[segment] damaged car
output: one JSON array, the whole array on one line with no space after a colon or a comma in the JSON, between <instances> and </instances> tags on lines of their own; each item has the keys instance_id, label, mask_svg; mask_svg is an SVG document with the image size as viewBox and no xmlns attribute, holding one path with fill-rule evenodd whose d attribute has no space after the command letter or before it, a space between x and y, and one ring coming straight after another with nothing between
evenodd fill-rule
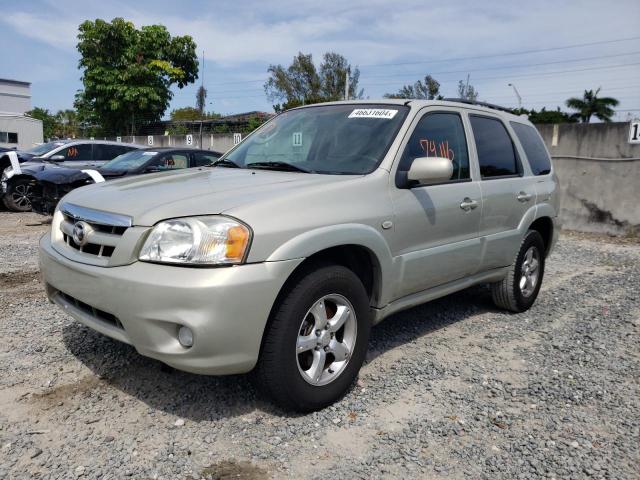
<instances>
[{"instance_id":1,"label":"damaged car","mask_svg":"<svg viewBox=\"0 0 640 480\"><path fill-rule=\"evenodd\" d=\"M96 168L120 155L132 150L140 149L139 145L108 141L86 140L60 140L39 145L27 151L9 152L0 157L0 185L2 200L5 207L12 211L22 212L31 210L32 189L34 174L52 168L63 167L74 169Z\"/></svg>"},{"instance_id":2,"label":"damaged car","mask_svg":"<svg viewBox=\"0 0 640 480\"><path fill-rule=\"evenodd\" d=\"M77 169L58 167L50 168L34 173L29 185L31 193L31 204L34 211L47 215L51 215L59 201L64 195L77 188L91 184L129 176L195 167L209 166L223 154L214 151L180 148L150 148L130 151L113 159L102 166L95 169Z\"/></svg>"}]
</instances>

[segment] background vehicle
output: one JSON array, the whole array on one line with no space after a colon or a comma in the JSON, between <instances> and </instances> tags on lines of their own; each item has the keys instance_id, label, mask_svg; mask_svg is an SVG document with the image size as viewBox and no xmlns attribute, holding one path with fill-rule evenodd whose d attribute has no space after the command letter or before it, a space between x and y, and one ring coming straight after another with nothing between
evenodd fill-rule
<instances>
[{"instance_id":1,"label":"background vehicle","mask_svg":"<svg viewBox=\"0 0 640 480\"><path fill-rule=\"evenodd\" d=\"M67 168L50 168L34 173L30 184L32 195L31 202L34 211L48 215L52 214L59 200L73 189L101 181L106 181L122 177L194 167L209 166L221 156L219 152L203 150L179 148L148 148L150 149L133 150L117 157L92 171Z\"/></svg>"},{"instance_id":2,"label":"background vehicle","mask_svg":"<svg viewBox=\"0 0 640 480\"><path fill-rule=\"evenodd\" d=\"M69 193L54 216L50 238L44 235L40 243L41 267L48 297L81 322L102 333L133 345L139 352L182 370L206 374L244 373L256 368L262 387L284 408L305 411L321 408L339 399L354 381L365 358L370 327L394 313L479 283L490 283L496 305L519 313L531 307L540 291L546 258L558 237L558 183L542 139L527 119L487 105L442 101L386 100L318 104L287 111L272 119L223 156L214 168L101 183Z\"/></svg>"},{"instance_id":3,"label":"background vehicle","mask_svg":"<svg viewBox=\"0 0 640 480\"><path fill-rule=\"evenodd\" d=\"M128 151L141 148L137 145L106 141L86 140L64 140L45 143L23 152L17 152L20 168L19 172L15 171L11 165L7 155L3 156L0 162L2 173L0 180L0 187L4 204L10 211L31 211L31 181L34 174L56 166L61 166L78 169L83 168L95 168Z\"/></svg>"}]
</instances>

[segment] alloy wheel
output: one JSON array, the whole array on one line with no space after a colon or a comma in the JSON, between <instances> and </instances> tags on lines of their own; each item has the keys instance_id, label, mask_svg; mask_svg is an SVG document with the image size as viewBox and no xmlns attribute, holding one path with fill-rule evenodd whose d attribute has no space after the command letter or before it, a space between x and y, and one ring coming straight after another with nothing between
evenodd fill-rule
<instances>
[{"instance_id":1,"label":"alloy wheel","mask_svg":"<svg viewBox=\"0 0 640 480\"><path fill-rule=\"evenodd\" d=\"M352 305L344 296L337 294L331 294L324 296L315 302L306 314L301 323L298 333L296 349L297 362L299 371L305 381L315 386L327 385L336 379L345 369L350 359L354 349L357 335L357 323L355 311Z\"/></svg>"}]
</instances>

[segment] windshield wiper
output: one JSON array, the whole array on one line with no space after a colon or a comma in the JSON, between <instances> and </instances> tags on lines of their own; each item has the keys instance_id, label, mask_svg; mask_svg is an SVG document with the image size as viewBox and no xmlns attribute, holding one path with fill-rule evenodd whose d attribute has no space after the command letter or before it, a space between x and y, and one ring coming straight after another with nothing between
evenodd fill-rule
<instances>
[{"instance_id":1,"label":"windshield wiper","mask_svg":"<svg viewBox=\"0 0 640 480\"><path fill-rule=\"evenodd\" d=\"M217 166L227 167L234 168L242 168L238 164L230 160L226 159L221 159L212 163L210 166L214 167Z\"/></svg>"},{"instance_id":2,"label":"windshield wiper","mask_svg":"<svg viewBox=\"0 0 640 480\"><path fill-rule=\"evenodd\" d=\"M246 164L246 168L254 168L269 169L287 171L294 171L306 173L312 173L312 171L303 168L290 163L279 161L268 161L264 162L257 162Z\"/></svg>"}]
</instances>

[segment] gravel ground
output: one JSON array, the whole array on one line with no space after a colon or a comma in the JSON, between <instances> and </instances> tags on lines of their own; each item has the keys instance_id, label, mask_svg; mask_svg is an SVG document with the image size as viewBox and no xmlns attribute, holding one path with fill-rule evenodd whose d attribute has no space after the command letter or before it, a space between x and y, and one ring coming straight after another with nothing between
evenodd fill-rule
<instances>
[{"instance_id":1,"label":"gravel ground","mask_svg":"<svg viewBox=\"0 0 640 480\"><path fill-rule=\"evenodd\" d=\"M487 478L640 478L639 330L640 326L640 245L631 242L615 243L604 237L565 236L548 262L543 288L535 307L521 315L506 314L492 307L487 287L476 287L394 316L373 330L367 362L356 385L340 404L307 416L283 414L261 398L247 376L205 377L174 371L72 321L45 300L37 272L37 239L46 229L35 215L0 212L0 478L122 478L161 479L238 478Z\"/></svg>"}]
</instances>

